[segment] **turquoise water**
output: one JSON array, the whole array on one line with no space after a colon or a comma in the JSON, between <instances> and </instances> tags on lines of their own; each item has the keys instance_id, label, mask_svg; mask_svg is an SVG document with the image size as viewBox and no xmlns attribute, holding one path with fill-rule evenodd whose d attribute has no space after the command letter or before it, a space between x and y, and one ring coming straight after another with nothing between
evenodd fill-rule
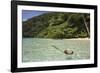
<instances>
[{"instance_id":1,"label":"turquoise water","mask_svg":"<svg viewBox=\"0 0 100 73\"><path fill-rule=\"evenodd\" d=\"M23 38L22 45L23 43L22 50L22 61L25 62L30 62L45 61L55 61L70 60L76 60L89 59L90 57L90 40L75 40L61 39L57 40L59 39L47 39L31 38ZM74 53L71 55L67 55L62 52L60 52L65 50L67 49L72 50ZM60 49L58 50L53 47L52 46L52 45L56 46L56 47ZM60 50L62 51L59 51Z\"/></svg>"}]
</instances>

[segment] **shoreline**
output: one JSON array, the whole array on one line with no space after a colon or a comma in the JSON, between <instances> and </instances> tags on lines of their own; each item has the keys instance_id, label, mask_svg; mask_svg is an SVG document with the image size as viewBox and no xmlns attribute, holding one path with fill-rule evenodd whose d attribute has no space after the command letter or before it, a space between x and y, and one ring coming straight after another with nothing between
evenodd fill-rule
<instances>
[{"instance_id":1,"label":"shoreline","mask_svg":"<svg viewBox=\"0 0 100 73\"><path fill-rule=\"evenodd\" d=\"M68 38L64 39L66 38L62 39L57 39L45 38L33 38L36 39L45 39L49 40L47 39L56 40L90 40L90 38ZM27 38L25 37L26 38L21 38L23 39Z\"/></svg>"},{"instance_id":2,"label":"shoreline","mask_svg":"<svg viewBox=\"0 0 100 73\"><path fill-rule=\"evenodd\" d=\"M90 40L90 38L72 38L70 39L63 39L66 40Z\"/></svg>"}]
</instances>

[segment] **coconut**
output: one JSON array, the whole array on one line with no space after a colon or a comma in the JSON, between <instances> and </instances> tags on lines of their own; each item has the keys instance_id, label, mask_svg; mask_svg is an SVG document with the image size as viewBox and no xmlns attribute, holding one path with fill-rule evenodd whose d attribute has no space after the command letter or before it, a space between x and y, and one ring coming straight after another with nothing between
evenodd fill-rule
<instances>
[{"instance_id":1,"label":"coconut","mask_svg":"<svg viewBox=\"0 0 100 73\"><path fill-rule=\"evenodd\" d=\"M64 53L70 55L74 53L72 50L66 49L68 50L64 50Z\"/></svg>"}]
</instances>

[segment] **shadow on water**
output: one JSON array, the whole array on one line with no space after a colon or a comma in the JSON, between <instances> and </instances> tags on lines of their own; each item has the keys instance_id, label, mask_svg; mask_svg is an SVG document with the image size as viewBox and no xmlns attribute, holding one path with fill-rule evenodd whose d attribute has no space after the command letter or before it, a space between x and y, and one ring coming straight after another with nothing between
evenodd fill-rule
<instances>
[{"instance_id":1,"label":"shadow on water","mask_svg":"<svg viewBox=\"0 0 100 73\"><path fill-rule=\"evenodd\" d=\"M66 56L66 58L64 59L68 60L72 60L74 58L71 56Z\"/></svg>"}]
</instances>

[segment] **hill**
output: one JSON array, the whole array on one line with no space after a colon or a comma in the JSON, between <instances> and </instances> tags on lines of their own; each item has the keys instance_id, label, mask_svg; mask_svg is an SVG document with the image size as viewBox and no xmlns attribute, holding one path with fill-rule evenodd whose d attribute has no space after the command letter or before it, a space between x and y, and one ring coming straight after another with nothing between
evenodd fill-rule
<instances>
[{"instance_id":1,"label":"hill","mask_svg":"<svg viewBox=\"0 0 100 73\"><path fill-rule=\"evenodd\" d=\"M23 37L27 37L42 38L52 38L57 39L61 38L59 39L68 38L82 38L89 37L90 35L90 15L86 13L75 13L59 12L51 12L47 13L31 18L26 21L23 21L22 23L23 33Z\"/></svg>"}]
</instances>

